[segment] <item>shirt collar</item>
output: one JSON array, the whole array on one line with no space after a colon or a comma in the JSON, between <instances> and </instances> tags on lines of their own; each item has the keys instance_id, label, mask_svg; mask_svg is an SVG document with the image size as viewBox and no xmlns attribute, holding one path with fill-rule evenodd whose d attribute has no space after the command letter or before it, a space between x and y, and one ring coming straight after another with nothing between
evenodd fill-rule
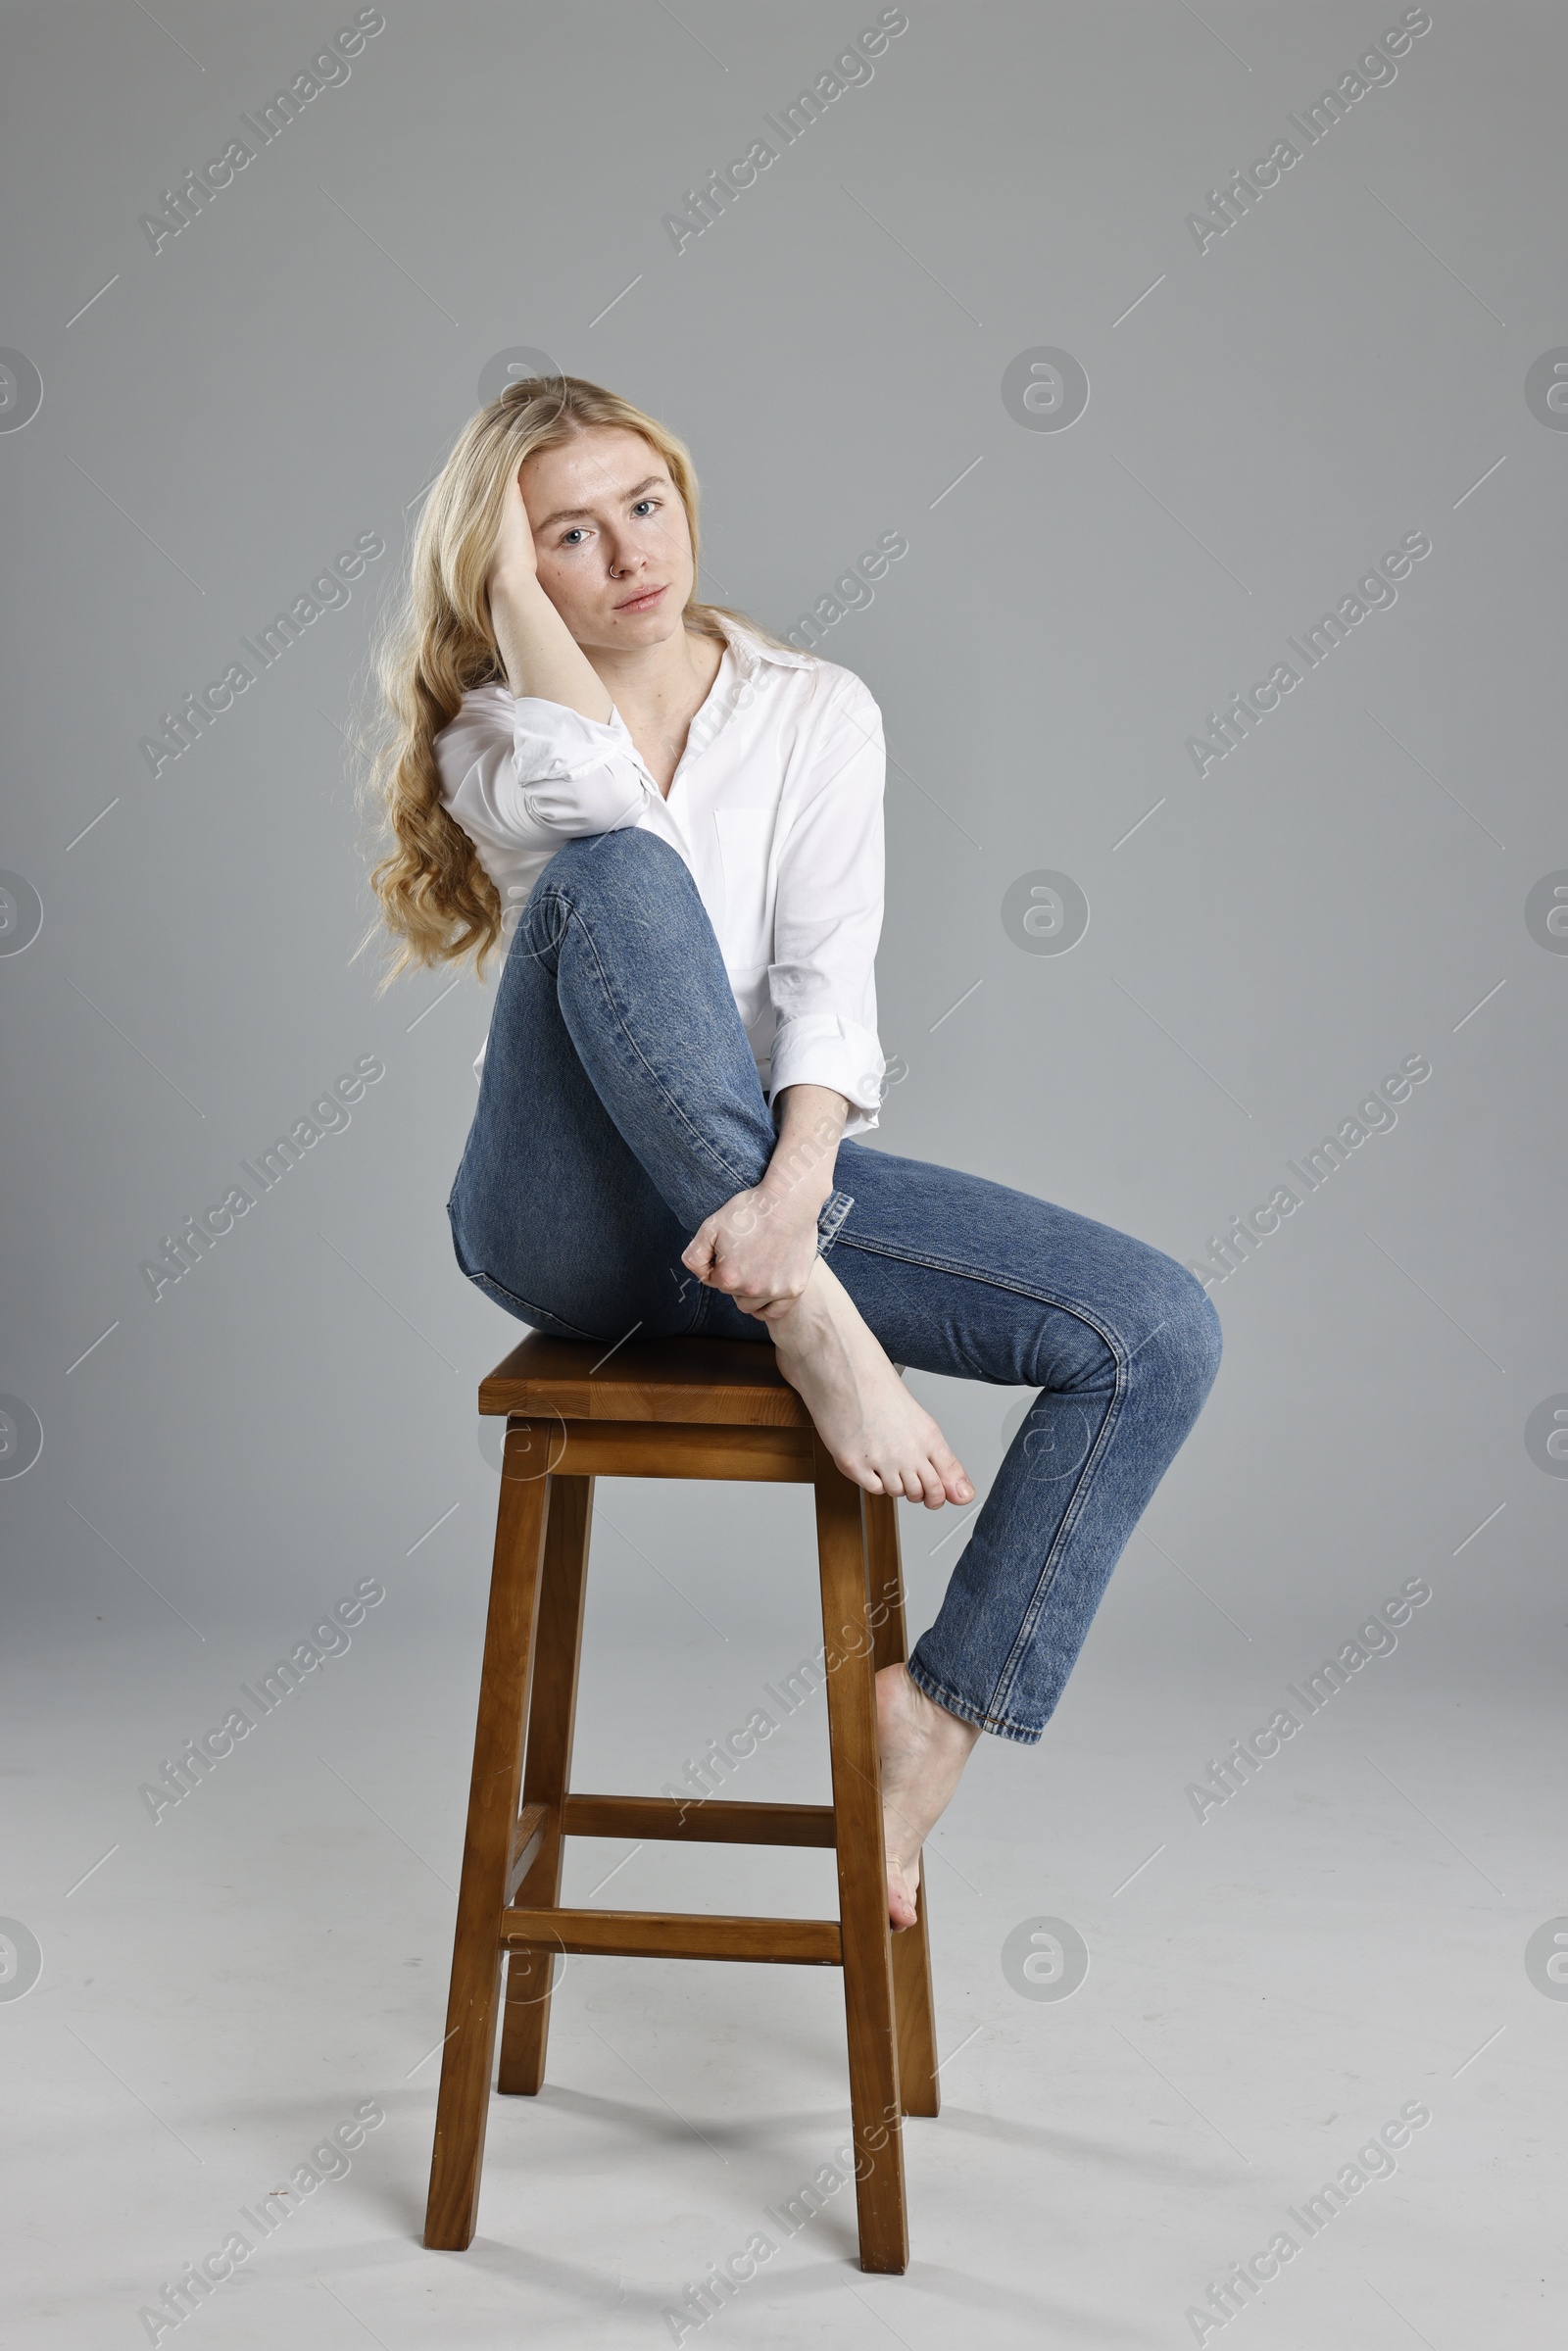
<instances>
[{"instance_id":1,"label":"shirt collar","mask_svg":"<svg viewBox=\"0 0 1568 2351\"><path fill-rule=\"evenodd\" d=\"M730 648L736 666L743 678L752 677L760 661L791 667L804 667L811 664L813 657L805 653L768 644L744 625L733 620L724 612L715 612L714 616Z\"/></svg>"}]
</instances>

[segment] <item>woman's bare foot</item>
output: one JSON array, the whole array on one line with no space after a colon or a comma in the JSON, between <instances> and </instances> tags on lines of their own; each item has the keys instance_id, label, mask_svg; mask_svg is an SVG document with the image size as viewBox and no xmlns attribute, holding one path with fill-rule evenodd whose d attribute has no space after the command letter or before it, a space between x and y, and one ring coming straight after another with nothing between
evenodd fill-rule
<instances>
[{"instance_id":1,"label":"woman's bare foot","mask_svg":"<svg viewBox=\"0 0 1568 2351\"><path fill-rule=\"evenodd\" d=\"M915 1925L921 1845L950 1801L980 1732L934 1702L913 1683L903 1663L885 1667L875 1676L890 1922L896 1930Z\"/></svg>"},{"instance_id":2,"label":"woman's bare foot","mask_svg":"<svg viewBox=\"0 0 1568 2351\"><path fill-rule=\"evenodd\" d=\"M922 1501L930 1508L972 1501L975 1491L937 1424L906 1390L881 1347L826 1262L818 1256L801 1296L786 1308L765 1316L782 1375L801 1396L837 1467L866 1491Z\"/></svg>"}]
</instances>

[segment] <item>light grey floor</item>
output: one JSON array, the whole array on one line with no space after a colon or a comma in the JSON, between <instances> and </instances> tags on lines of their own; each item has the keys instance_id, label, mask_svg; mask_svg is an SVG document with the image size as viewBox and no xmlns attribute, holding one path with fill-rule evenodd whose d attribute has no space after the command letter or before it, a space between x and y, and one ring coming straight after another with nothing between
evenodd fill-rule
<instances>
[{"instance_id":1,"label":"light grey floor","mask_svg":"<svg viewBox=\"0 0 1568 2351\"><path fill-rule=\"evenodd\" d=\"M323 1596L383 1571L389 1592L343 1653L154 1826L135 1784L279 1653L276 1611L195 1638L105 1550L31 1620L7 1687L5 1767L14 1788L7 1903L38 1935L43 1971L26 1996L0 2004L7 2094L10 2347L61 2351L148 2339L137 2312L225 2237L366 2100L385 2113L342 2175L276 2204L291 2215L169 2339L323 2351L425 2345L731 2343L1180 2344L1211 2283L1286 2230L1300 2248L1255 2303L1201 2333L1269 2347L1559 2342L1564 2004L1526 1973L1526 1942L1565 1900L1554 1863L1561 1739L1544 1678L1523 1654L1506 1687L1466 1670L1465 1613L1494 1611L1506 1570L1506 1514L1453 1555L1338 1564L1331 1595L1304 1593L1300 1628L1249 1633L1243 1562L1202 1564L1206 1466L1177 1467L1118 1570L1081 1667L1041 1749L985 1741L929 1855L944 2113L906 2127L912 2267L898 2280L858 2271L850 2187L787 2235L776 2215L844 2142L848 2119L837 1972L577 1960L559 1984L545 2095L493 2102L479 2234L467 2255L430 2255L419 2244L481 1625L491 1474L475 1450L464 1506L399 1563L322 1561ZM808 1498L798 1491L700 1492L602 1485L577 1785L651 1790L750 1712L815 1641ZM830 1909L830 1857L576 1846L568 1891L629 1906ZM1433 1600L1241 1793L1200 1825L1184 1789L1409 1573L1428 1576ZM1023 1997L1002 1965L1007 1935L1039 1917L1064 1921L1085 1938L1089 1974L1067 1999ZM782 1722L735 1792L825 1794L821 1701ZM1432 2118L1310 2240L1293 2215L1409 2103ZM760 2230L776 2249L705 2324L665 2314ZM941 1518L902 1513L916 1624L946 1566ZM969 1456L990 1472L1005 1398L974 1391Z\"/></svg>"}]
</instances>

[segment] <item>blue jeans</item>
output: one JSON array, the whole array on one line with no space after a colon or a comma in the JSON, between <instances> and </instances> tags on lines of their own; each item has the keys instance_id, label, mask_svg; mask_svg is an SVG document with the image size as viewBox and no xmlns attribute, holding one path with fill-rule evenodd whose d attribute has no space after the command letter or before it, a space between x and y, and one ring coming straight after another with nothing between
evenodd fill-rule
<instances>
[{"instance_id":1,"label":"blue jeans","mask_svg":"<svg viewBox=\"0 0 1568 2351\"><path fill-rule=\"evenodd\" d=\"M1079 1652L1113 1565L1208 1395L1221 1355L1220 1322L1199 1282L1171 1257L1107 1226L996 1183L844 1141L817 1245L891 1359L907 1367L1040 1391L970 1528L937 1617L914 1648L908 1669L920 1689L956 1716L1019 1742L1038 1741ZM501 975L473 1123L448 1206L460 1267L489 1298L534 1328L612 1345L626 1336L716 1335L766 1343L767 1326L687 1273L680 1254L703 1220L762 1176L778 1139L710 920L690 871L670 845L643 830L623 830L569 842L542 872L520 918Z\"/></svg>"}]
</instances>

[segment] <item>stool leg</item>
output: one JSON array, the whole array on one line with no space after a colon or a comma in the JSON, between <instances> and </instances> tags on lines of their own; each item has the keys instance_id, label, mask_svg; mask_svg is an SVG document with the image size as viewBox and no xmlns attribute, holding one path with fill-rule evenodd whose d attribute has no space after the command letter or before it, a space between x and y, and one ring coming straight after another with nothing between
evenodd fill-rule
<instances>
[{"instance_id":1,"label":"stool leg","mask_svg":"<svg viewBox=\"0 0 1568 2351\"><path fill-rule=\"evenodd\" d=\"M915 1925L890 1935L897 2016L901 2100L904 2113L932 2118L941 2110L927 1915L928 1875L922 1859ZM907 1647L897 1503L893 1496L863 1494L871 1598L871 1621L875 1632L874 1668L907 1661Z\"/></svg>"},{"instance_id":2,"label":"stool leg","mask_svg":"<svg viewBox=\"0 0 1568 2351\"><path fill-rule=\"evenodd\" d=\"M544 1556L522 1802L548 1807L544 1842L514 1897L518 1907L554 1906L560 1902L563 1853L562 1818L569 1781L584 1609L593 1487L592 1477L554 1476ZM504 2094L536 2094L543 2082L555 1954L537 1950L513 1952L509 1958L498 2086Z\"/></svg>"},{"instance_id":3,"label":"stool leg","mask_svg":"<svg viewBox=\"0 0 1568 2351\"><path fill-rule=\"evenodd\" d=\"M553 1481L546 1475L508 1475L541 1456L550 1430L514 1422L509 1432L502 1481L449 2000L424 2237L427 2248L466 2250L474 2233L500 1999L500 1924L519 1795L541 1561Z\"/></svg>"},{"instance_id":4,"label":"stool leg","mask_svg":"<svg viewBox=\"0 0 1568 2351\"><path fill-rule=\"evenodd\" d=\"M903 2273L908 2260L892 1956L887 1896L866 1550L860 1490L842 1475L816 1437L814 1482L825 1647L826 1677L861 2268L869 2272Z\"/></svg>"}]
</instances>

